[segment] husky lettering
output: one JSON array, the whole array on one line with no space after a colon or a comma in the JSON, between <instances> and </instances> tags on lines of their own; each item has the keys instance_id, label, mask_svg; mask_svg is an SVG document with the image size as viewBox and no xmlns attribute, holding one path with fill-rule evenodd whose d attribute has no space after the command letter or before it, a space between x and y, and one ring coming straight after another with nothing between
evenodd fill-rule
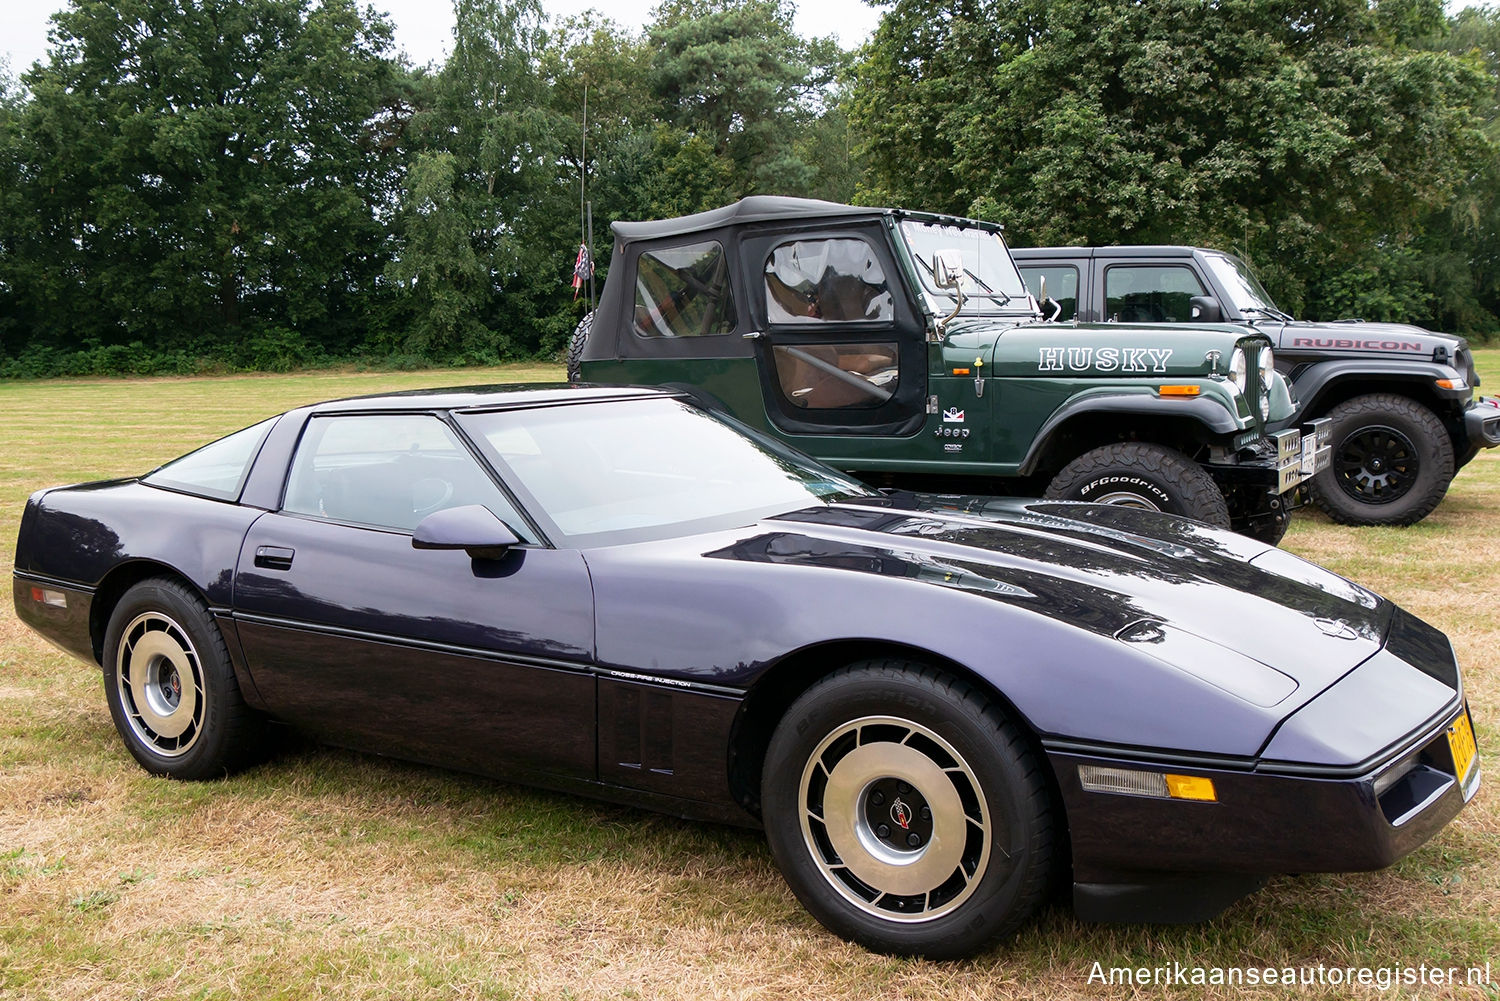
<instances>
[{"instance_id":1,"label":"husky lettering","mask_svg":"<svg viewBox=\"0 0 1500 1001\"><path fill-rule=\"evenodd\" d=\"M1134 373L1165 373L1174 348L1114 347L1095 348L1086 346L1076 347L1044 346L1039 349L1039 369L1044 372L1087 371Z\"/></svg>"}]
</instances>

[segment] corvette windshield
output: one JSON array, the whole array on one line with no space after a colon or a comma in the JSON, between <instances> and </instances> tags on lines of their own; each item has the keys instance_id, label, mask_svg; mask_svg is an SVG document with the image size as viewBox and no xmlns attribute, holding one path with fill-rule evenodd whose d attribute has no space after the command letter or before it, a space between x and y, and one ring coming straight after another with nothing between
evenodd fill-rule
<instances>
[{"instance_id":1,"label":"corvette windshield","mask_svg":"<svg viewBox=\"0 0 1500 1001\"><path fill-rule=\"evenodd\" d=\"M999 233L973 226L944 225L907 219L900 224L900 229L915 262L925 294L934 312L946 314L952 311L956 299L953 290L939 288L933 278L933 256L942 251L958 251L962 255L965 273L963 314L993 312L1002 307L1008 312L1032 310L1028 292Z\"/></svg>"},{"instance_id":2,"label":"corvette windshield","mask_svg":"<svg viewBox=\"0 0 1500 1001\"><path fill-rule=\"evenodd\" d=\"M1276 308L1274 302L1247 265L1236 257L1215 253L1206 253L1204 258L1215 277L1226 291L1231 301L1240 313L1260 313L1278 317L1287 315Z\"/></svg>"},{"instance_id":3,"label":"corvette windshield","mask_svg":"<svg viewBox=\"0 0 1500 1001\"><path fill-rule=\"evenodd\" d=\"M861 483L767 439L747 434L711 414L675 399L644 399L461 415L459 420L546 529L576 546L618 544L734 527L818 503L871 494Z\"/></svg>"}]
</instances>

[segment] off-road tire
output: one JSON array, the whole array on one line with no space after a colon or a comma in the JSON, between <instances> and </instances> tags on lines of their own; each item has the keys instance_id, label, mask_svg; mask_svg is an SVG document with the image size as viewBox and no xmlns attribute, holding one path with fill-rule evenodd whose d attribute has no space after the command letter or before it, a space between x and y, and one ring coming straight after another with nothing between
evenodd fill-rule
<instances>
[{"instance_id":1,"label":"off-road tire","mask_svg":"<svg viewBox=\"0 0 1500 1001\"><path fill-rule=\"evenodd\" d=\"M1136 506L1192 518L1220 528L1231 526L1227 500L1210 475L1197 464L1174 449L1150 443L1123 442L1105 445L1084 453L1065 466L1047 486L1043 496L1049 499L1085 501Z\"/></svg>"},{"instance_id":2,"label":"off-road tire","mask_svg":"<svg viewBox=\"0 0 1500 1001\"><path fill-rule=\"evenodd\" d=\"M1288 530L1291 519L1289 513L1273 519L1264 519L1256 523L1249 523L1240 530L1242 534L1271 546L1278 546Z\"/></svg>"},{"instance_id":3,"label":"off-road tire","mask_svg":"<svg viewBox=\"0 0 1500 1001\"><path fill-rule=\"evenodd\" d=\"M1420 521L1440 503L1456 472L1452 440L1434 412L1409 397L1384 392L1351 398L1329 410L1332 454L1328 468L1314 478L1309 489L1314 502L1337 523L1366 526L1406 526ZM1382 491L1395 496L1382 500Z\"/></svg>"},{"instance_id":4,"label":"off-road tire","mask_svg":"<svg viewBox=\"0 0 1500 1001\"><path fill-rule=\"evenodd\" d=\"M581 382L581 364L586 343L597 312L591 311L581 319L570 338L566 361L566 373L569 384Z\"/></svg>"},{"instance_id":5,"label":"off-road tire","mask_svg":"<svg viewBox=\"0 0 1500 1001\"><path fill-rule=\"evenodd\" d=\"M197 781L222 776L259 759L267 748L267 726L264 717L244 703L223 638L200 595L176 580L152 577L128 589L110 614L103 649L104 688L112 719L128 750L149 773Z\"/></svg>"},{"instance_id":6,"label":"off-road tire","mask_svg":"<svg viewBox=\"0 0 1500 1001\"><path fill-rule=\"evenodd\" d=\"M895 659L875 659L852 664L819 681L792 704L778 725L767 751L761 788L764 823L772 853L795 895L820 922L837 934L877 951L942 959L966 956L1029 919L1047 896L1053 873L1057 823L1041 756L1019 725L979 690L929 666Z\"/></svg>"}]
</instances>

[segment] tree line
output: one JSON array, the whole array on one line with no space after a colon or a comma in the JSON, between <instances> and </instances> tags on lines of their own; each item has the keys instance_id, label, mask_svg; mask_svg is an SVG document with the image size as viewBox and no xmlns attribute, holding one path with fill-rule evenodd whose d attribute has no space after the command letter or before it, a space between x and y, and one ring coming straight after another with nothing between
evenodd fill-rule
<instances>
[{"instance_id":1,"label":"tree line","mask_svg":"<svg viewBox=\"0 0 1500 1001\"><path fill-rule=\"evenodd\" d=\"M587 304L570 286L587 193L600 269L608 268L610 220L658 218L712 208L760 192L953 212L1003 222L1013 244L1200 243L1240 252L1281 302L1305 316L1403 320L1482 337L1500 326L1500 10L1471 8L1448 16L1439 0L896 0L868 44L852 52L793 30L793 0L665 0L641 32L593 14L554 23L534 0L456 0L452 54L440 65L413 66L394 49L390 23L351 0L74 0L53 19L47 59L0 79L0 376L288 368L357 358L387 365L472 364L558 355Z\"/></svg>"}]
</instances>

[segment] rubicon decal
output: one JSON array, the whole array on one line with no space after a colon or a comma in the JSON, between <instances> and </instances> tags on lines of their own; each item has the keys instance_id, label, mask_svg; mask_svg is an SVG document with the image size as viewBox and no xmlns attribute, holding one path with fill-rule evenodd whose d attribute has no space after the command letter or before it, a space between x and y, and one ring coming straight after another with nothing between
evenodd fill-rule
<instances>
[{"instance_id":1,"label":"rubicon decal","mask_svg":"<svg viewBox=\"0 0 1500 1001\"><path fill-rule=\"evenodd\" d=\"M1123 348L1112 347L1096 348L1085 346L1044 346L1039 349L1039 369L1044 372L1085 371L1136 373L1165 373L1174 349L1168 348L1127 347Z\"/></svg>"},{"instance_id":2,"label":"rubicon decal","mask_svg":"<svg viewBox=\"0 0 1500 1001\"><path fill-rule=\"evenodd\" d=\"M1425 353L1428 349L1422 342L1389 340L1334 338L1294 337L1292 343L1293 347L1335 349L1400 351Z\"/></svg>"}]
</instances>

